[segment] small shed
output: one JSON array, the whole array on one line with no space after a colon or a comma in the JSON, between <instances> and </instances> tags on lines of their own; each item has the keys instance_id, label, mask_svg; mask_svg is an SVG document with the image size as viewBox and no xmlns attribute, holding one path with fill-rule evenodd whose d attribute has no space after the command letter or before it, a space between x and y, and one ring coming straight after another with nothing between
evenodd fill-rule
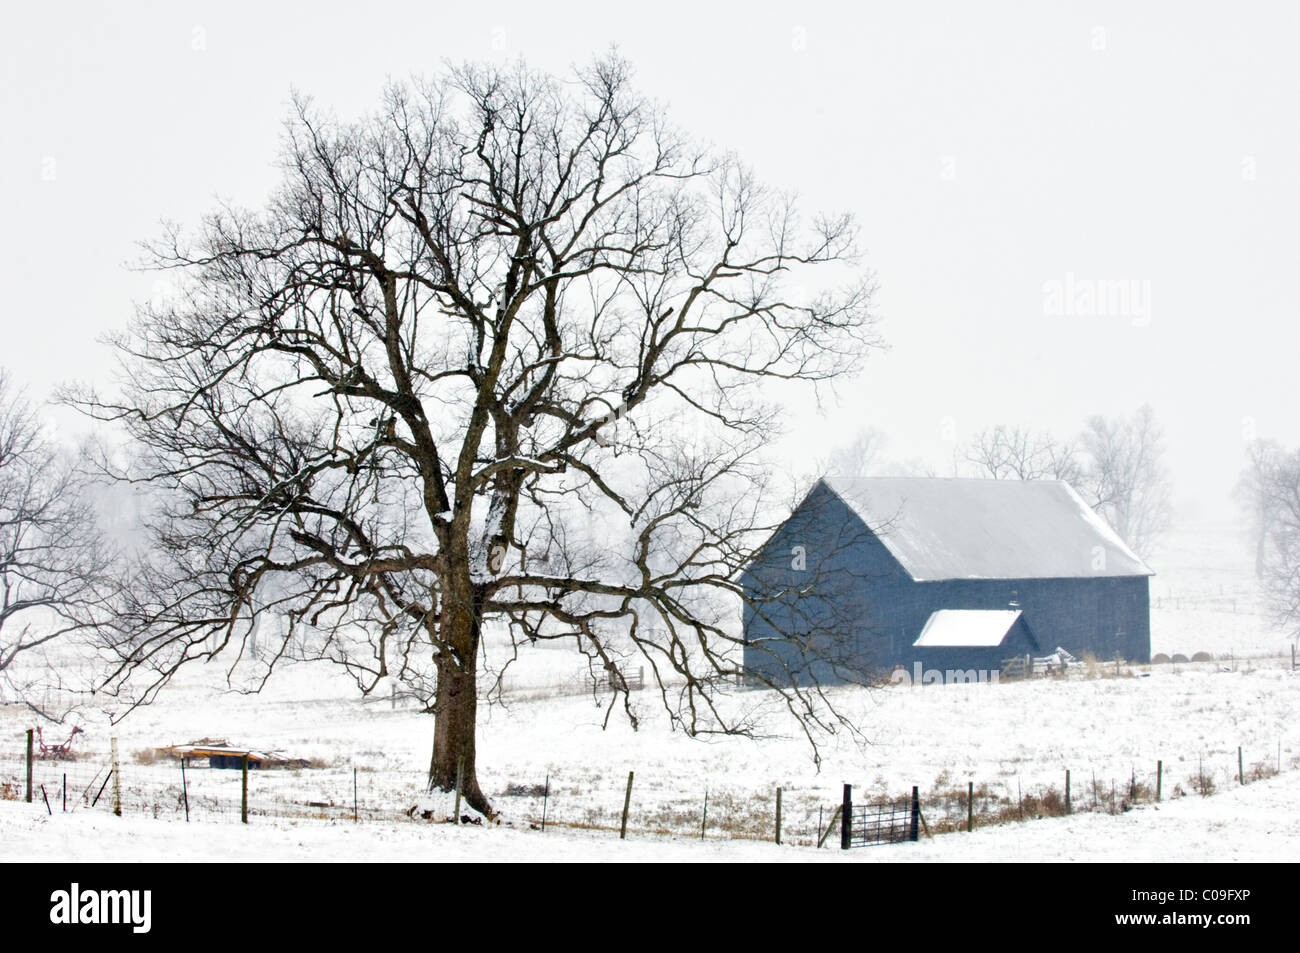
<instances>
[{"instance_id":1,"label":"small shed","mask_svg":"<svg viewBox=\"0 0 1300 953\"><path fill-rule=\"evenodd\" d=\"M1019 609L943 609L932 612L913 645L916 660L920 662L922 671L949 672L998 672L1004 659L1017 656L1041 654L1041 648Z\"/></svg>"}]
</instances>

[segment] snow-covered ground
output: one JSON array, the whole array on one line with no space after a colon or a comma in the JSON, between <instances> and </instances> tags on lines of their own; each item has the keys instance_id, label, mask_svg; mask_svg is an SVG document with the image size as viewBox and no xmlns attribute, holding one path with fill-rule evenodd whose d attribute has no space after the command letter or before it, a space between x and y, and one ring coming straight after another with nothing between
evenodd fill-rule
<instances>
[{"instance_id":1,"label":"snow-covered ground","mask_svg":"<svg viewBox=\"0 0 1300 953\"><path fill-rule=\"evenodd\" d=\"M1101 862L1294 862L1300 854L1300 772L1293 772L1213 796L1185 798L1116 815L1086 813L923 838L920 842L842 852L830 845L820 850L740 840L634 835L622 842L613 833L554 829L544 833L499 827L298 821L243 825L204 825L199 832L176 819L156 820L88 812L48 815L43 806L0 801L0 860L58 860L67 862L248 861L295 862L494 862L502 861L775 862Z\"/></svg>"},{"instance_id":2,"label":"snow-covered ground","mask_svg":"<svg viewBox=\"0 0 1300 953\"><path fill-rule=\"evenodd\" d=\"M1266 620L1263 596L1256 582L1250 541L1240 527L1230 523L1201 523L1175 528L1166 534L1149 562L1156 574L1151 581L1152 653L1193 655L1202 651L1216 656L1289 654L1290 640Z\"/></svg>"},{"instance_id":3,"label":"snow-covered ground","mask_svg":"<svg viewBox=\"0 0 1300 953\"><path fill-rule=\"evenodd\" d=\"M688 837L700 829L706 790L709 798L708 832L714 837L763 838L771 835L776 787L782 787L786 843L810 844L840 798L842 783L853 783L860 799L902 796L918 785L930 824L964 815L967 783L975 782L978 810L998 810L1061 788L1069 768L1076 810L1106 809L1112 789L1122 798L1132 782L1153 790L1158 759L1166 802L1192 800L1203 776L1219 792L1236 788L1238 745L1248 779L1300 770L1300 732L1293 719L1300 706L1300 676L1277 662L1240 662L1236 671L1218 663L1121 671L1077 669L1069 678L994 684L835 690L831 698L863 734L821 739L821 770L795 726L772 712L769 692L738 693L733 703L753 708L772 736L762 740L727 738L706 743L670 731L655 712L651 692L634 694L645 720L636 732L617 713L603 730L604 709L588 697L560 697L485 709L480 735L479 777L507 821L524 830L542 816L540 790L549 778L548 821L556 832L589 827L611 832L618 824L628 771L635 771L630 827L637 838L660 831ZM107 760L109 734L119 737L125 814L175 820L182 816L180 773L175 762L140 763L136 753L208 736L316 760L317 768L252 773L249 802L258 825L289 823L260 813L309 815L336 820L350 818L355 777L359 807L370 823L396 823L419 798L421 767L427 763L432 719L412 710L356 702L328 670L306 665L278 680L274 689L257 696L222 695L193 672L154 705L138 711L114 728L90 721L78 762L37 762L37 778L62 821L61 776L71 770L69 816L102 813L107 797L92 811L86 803ZM195 768L187 776L193 818L208 825L237 823L238 772ZM0 713L0 780L21 787L20 743L27 714L12 707Z\"/></svg>"},{"instance_id":4,"label":"snow-covered ground","mask_svg":"<svg viewBox=\"0 0 1300 953\"><path fill-rule=\"evenodd\" d=\"M1300 775L1300 676L1281 653L1288 642L1264 623L1242 541L1227 530L1173 535L1165 555L1153 558L1153 651L1220 655L1214 662L1174 665L1073 667L1067 677L997 684L835 689L829 697L859 733L818 738L817 754L770 693L737 691L727 704L752 716L764 737L696 740L671 731L652 689L632 694L642 727L634 732L618 710L605 723L607 697L547 693L546 687L577 684L580 658L548 646L524 655L512 676L520 689L481 709L478 778L506 822L501 828L462 830L407 819L429 756L433 719L397 702L359 699L352 683L324 663L300 664L279 672L259 695L230 692L216 664L184 671L153 705L136 710L115 726L92 704L70 719L84 726L74 762L37 762L38 808L0 799L0 852L6 859L217 858L536 859L608 856L630 859L832 859L840 852L810 849L849 782L860 800L904 796L917 785L927 820L933 827L964 818L967 785L975 784L978 811L1006 811L1036 797L1061 796L1069 769L1075 814L940 836L921 846L851 852L879 859L1281 859L1300 855L1297 798ZM251 825L240 826L238 772L191 768L186 780L193 823L203 825L202 847L186 828L179 764L150 758L154 748L208 737L312 760L310 769L254 772L250 781ZM21 789L23 736L34 720L24 707L0 706L0 795ZM110 737L119 739L124 818L104 814ZM628 771L635 771L628 843L616 842ZM777 788L783 791L785 849L770 846ZM1159 760L1164 803L1147 807ZM547 834L529 829L541 819L546 783ZM1136 785L1141 808L1119 811ZM1248 781L1242 790L1236 778L1239 748ZM698 840L708 795L707 840ZM350 824L354 795L364 823ZM1205 785L1216 792L1205 799L1192 793Z\"/></svg>"}]
</instances>

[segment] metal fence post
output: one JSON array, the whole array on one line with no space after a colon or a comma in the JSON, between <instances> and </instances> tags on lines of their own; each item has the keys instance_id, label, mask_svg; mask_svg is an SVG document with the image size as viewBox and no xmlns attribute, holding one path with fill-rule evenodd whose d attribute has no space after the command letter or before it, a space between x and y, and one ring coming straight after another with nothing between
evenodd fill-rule
<instances>
[{"instance_id":1,"label":"metal fence post","mask_svg":"<svg viewBox=\"0 0 1300 953\"><path fill-rule=\"evenodd\" d=\"M912 790L909 840L915 842L919 840L919 817L920 813L919 798L919 786L913 786Z\"/></svg>"},{"instance_id":2,"label":"metal fence post","mask_svg":"<svg viewBox=\"0 0 1300 953\"><path fill-rule=\"evenodd\" d=\"M782 842L782 788L778 787L776 793L776 812L775 843L779 846Z\"/></svg>"},{"instance_id":3,"label":"metal fence post","mask_svg":"<svg viewBox=\"0 0 1300 953\"><path fill-rule=\"evenodd\" d=\"M630 801L633 784L634 775L634 771L629 771L620 828L620 839L625 839L629 812L630 808Z\"/></svg>"},{"instance_id":4,"label":"metal fence post","mask_svg":"<svg viewBox=\"0 0 1300 953\"><path fill-rule=\"evenodd\" d=\"M31 803L33 799L33 740L34 734L33 729L28 729L26 741L26 802Z\"/></svg>"},{"instance_id":5,"label":"metal fence post","mask_svg":"<svg viewBox=\"0 0 1300 953\"><path fill-rule=\"evenodd\" d=\"M849 849L852 835L852 788L850 784L844 784L841 809L841 849L845 850Z\"/></svg>"},{"instance_id":6,"label":"metal fence post","mask_svg":"<svg viewBox=\"0 0 1300 953\"><path fill-rule=\"evenodd\" d=\"M241 790L241 822L247 824L248 820L248 755L245 751L241 759L242 767Z\"/></svg>"}]
</instances>

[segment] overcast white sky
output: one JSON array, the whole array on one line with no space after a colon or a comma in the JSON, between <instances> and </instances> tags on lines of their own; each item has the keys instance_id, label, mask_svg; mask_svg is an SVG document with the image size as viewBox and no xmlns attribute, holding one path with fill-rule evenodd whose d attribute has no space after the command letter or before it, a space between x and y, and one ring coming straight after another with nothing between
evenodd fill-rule
<instances>
[{"instance_id":1,"label":"overcast white sky","mask_svg":"<svg viewBox=\"0 0 1300 953\"><path fill-rule=\"evenodd\" d=\"M1300 258L1300 4L1048 3L684 4L248 4L224 3L64 4L8 10L0 44L0 289L0 362L39 397L63 379L103 380L110 353L95 338L122 325L154 280L123 267L163 217L190 223L219 196L258 205L276 181L272 165L291 85L352 116L374 107L385 78L438 70L444 59L516 59L558 73L615 43L636 67L641 89L668 104L680 127L742 154L770 184L799 190L807 207L854 211L880 288L878 305L889 350L842 390L838 409L797 408L800 453L820 453L867 423L886 430L892 455L947 461L955 440L999 421L1075 433L1086 415L1126 413L1149 401L1167 429L1171 470L1182 515L1231 515L1230 495L1248 432L1300 444L1294 369L1300 361L1295 275ZM1076 292L1097 281L1136 282L1129 314L1055 313L1048 291L1072 281Z\"/></svg>"}]
</instances>

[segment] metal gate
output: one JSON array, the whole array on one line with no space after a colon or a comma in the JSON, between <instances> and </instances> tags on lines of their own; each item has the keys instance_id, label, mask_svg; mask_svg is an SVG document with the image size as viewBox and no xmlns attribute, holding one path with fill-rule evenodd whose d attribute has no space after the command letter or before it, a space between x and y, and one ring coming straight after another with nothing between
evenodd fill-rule
<instances>
[{"instance_id":1,"label":"metal gate","mask_svg":"<svg viewBox=\"0 0 1300 953\"><path fill-rule=\"evenodd\" d=\"M919 789L914 785L910 798L877 805L854 805L852 798L852 786L845 784L843 791L843 803L841 807L841 848L845 849L919 840Z\"/></svg>"}]
</instances>

